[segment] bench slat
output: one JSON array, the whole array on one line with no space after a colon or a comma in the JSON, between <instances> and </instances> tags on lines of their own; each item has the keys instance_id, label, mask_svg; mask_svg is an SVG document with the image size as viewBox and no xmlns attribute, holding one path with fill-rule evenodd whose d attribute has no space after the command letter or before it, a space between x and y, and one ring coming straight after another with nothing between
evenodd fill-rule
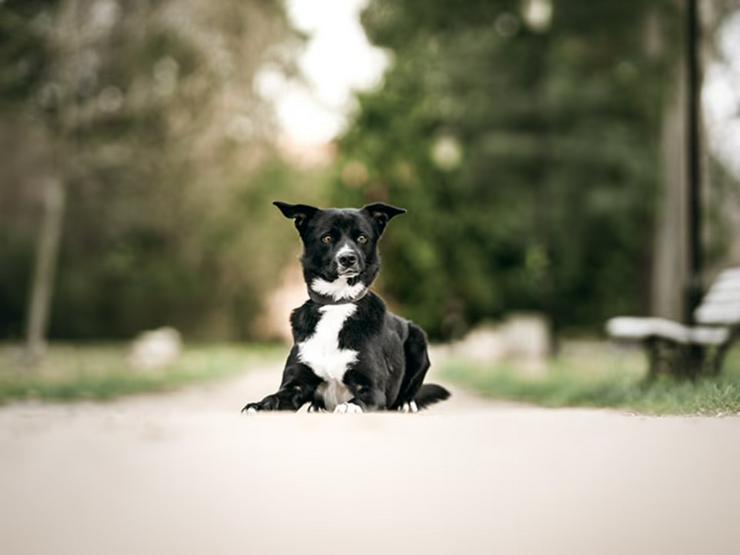
<instances>
[{"instance_id":1,"label":"bench slat","mask_svg":"<svg viewBox=\"0 0 740 555\"><path fill-rule=\"evenodd\" d=\"M734 279L740 281L740 267L736 267L732 268L729 268L723 271L718 275L718 279Z\"/></svg>"},{"instance_id":2,"label":"bench slat","mask_svg":"<svg viewBox=\"0 0 740 555\"><path fill-rule=\"evenodd\" d=\"M740 288L736 290L718 291L711 291L706 295L702 301L702 305L710 303L728 303L730 304L735 303L740 304Z\"/></svg>"},{"instance_id":3,"label":"bench slat","mask_svg":"<svg viewBox=\"0 0 740 555\"><path fill-rule=\"evenodd\" d=\"M730 332L727 328L711 327L695 327L690 330L691 338L691 343L696 345L715 346L721 345L727 342L730 338Z\"/></svg>"},{"instance_id":4,"label":"bench slat","mask_svg":"<svg viewBox=\"0 0 740 555\"><path fill-rule=\"evenodd\" d=\"M606 326L608 334L613 338L634 341L645 340L651 338L659 338L669 340L679 344L720 345L729 340L730 334L727 328L701 327L690 328L676 322L661 318L644 317L617 317L609 320Z\"/></svg>"},{"instance_id":5,"label":"bench slat","mask_svg":"<svg viewBox=\"0 0 740 555\"><path fill-rule=\"evenodd\" d=\"M694 313L696 321L702 324L711 325L733 326L740 325L740 266L722 271L711 286Z\"/></svg>"},{"instance_id":6,"label":"bench slat","mask_svg":"<svg viewBox=\"0 0 740 555\"><path fill-rule=\"evenodd\" d=\"M735 326L740 324L740 307L736 306L711 305L709 306L700 306L695 313L696 321L702 324L713 325Z\"/></svg>"},{"instance_id":7,"label":"bench slat","mask_svg":"<svg viewBox=\"0 0 740 555\"><path fill-rule=\"evenodd\" d=\"M732 292L736 292L740 291L740 284L736 282L717 282L710 287L708 294L713 294L721 292L726 292L724 293Z\"/></svg>"},{"instance_id":8,"label":"bench slat","mask_svg":"<svg viewBox=\"0 0 740 555\"><path fill-rule=\"evenodd\" d=\"M697 322L703 326L688 327L667 319L651 317L618 317L610 319L606 326L608 334L615 339L640 341L652 338L662 338L679 344L714 345L722 345L731 339L731 328L740 326L740 266L723 270L711 286L694 313Z\"/></svg>"}]
</instances>

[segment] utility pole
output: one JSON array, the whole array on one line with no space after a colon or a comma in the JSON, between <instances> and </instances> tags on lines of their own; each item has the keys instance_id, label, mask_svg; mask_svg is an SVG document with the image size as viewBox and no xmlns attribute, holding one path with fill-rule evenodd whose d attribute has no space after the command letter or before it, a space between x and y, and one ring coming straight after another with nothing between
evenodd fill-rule
<instances>
[{"instance_id":1,"label":"utility pole","mask_svg":"<svg viewBox=\"0 0 740 555\"><path fill-rule=\"evenodd\" d=\"M701 280L702 264L702 205L701 182L701 127L700 123L701 77L700 55L701 43L700 15L698 9L698 0L686 0L686 24L687 108L686 158L687 168L687 240L688 270L684 319L687 324L693 324L693 313L700 300L702 292Z\"/></svg>"}]
</instances>

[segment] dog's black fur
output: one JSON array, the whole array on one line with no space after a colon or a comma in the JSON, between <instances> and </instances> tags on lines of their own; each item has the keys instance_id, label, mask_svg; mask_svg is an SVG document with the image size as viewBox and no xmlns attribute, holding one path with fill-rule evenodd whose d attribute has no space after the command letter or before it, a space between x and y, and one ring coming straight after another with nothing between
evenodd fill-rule
<instances>
[{"instance_id":1,"label":"dog's black fur","mask_svg":"<svg viewBox=\"0 0 740 555\"><path fill-rule=\"evenodd\" d=\"M338 386L348 399L338 407L352 412L382 410L414 410L449 397L449 392L440 386L422 383L430 364L427 352L427 338L420 327L387 311L381 298L368 289L380 270L380 260L377 250L378 242L388 222L406 210L381 203L372 204L359 209L320 209L305 205L274 202L286 217L293 219L304 245L304 251L301 261L310 299L292 312L291 319L294 343L285 366L279 390L258 402L247 404L242 410L248 412L271 410L297 410L309 402L311 410L325 410L326 389L328 385ZM330 384L325 371L319 369L321 361L311 360L302 350L306 341L312 338L323 315L332 310L349 313L337 334L338 350L331 351L337 356L352 351L354 359L344 367L340 385ZM332 308L326 305L343 305Z\"/></svg>"}]
</instances>

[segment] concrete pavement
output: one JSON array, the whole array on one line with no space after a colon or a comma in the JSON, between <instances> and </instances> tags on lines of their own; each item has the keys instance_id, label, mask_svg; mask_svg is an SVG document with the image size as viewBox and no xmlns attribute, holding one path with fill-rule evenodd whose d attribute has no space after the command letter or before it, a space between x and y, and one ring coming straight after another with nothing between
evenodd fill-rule
<instances>
[{"instance_id":1,"label":"concrete pavement","mask_svg":"<svg viewBox=\"0 0 740 555\"><path fill-rule=\"evenodd\" d=\"M0 552L6 554L217 553L395 553L736 553L740 551L740 418L645 417L599 410L551 410L489 402L453 389L453 400L418 414L261 414L249 417L238 414L243 403L270 392L279 380L279 368L263 368L231 381L167 395L135 397L114 402L62 405L18 404L0 408Z\"/></svg>"}]
</instances>

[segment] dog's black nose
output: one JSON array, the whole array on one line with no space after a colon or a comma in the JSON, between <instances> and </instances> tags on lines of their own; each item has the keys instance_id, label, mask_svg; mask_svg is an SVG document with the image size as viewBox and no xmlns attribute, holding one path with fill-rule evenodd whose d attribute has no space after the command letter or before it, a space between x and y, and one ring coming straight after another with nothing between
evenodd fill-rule
<instances>
[{"instance_id":1,"label":"dog's black nose","mask_svg":"<svg viewBox=\"0 0 740 555\"><path fill-rule=\"evenodd\" d=\"M338 261L341 266L345 267L349 267L354 265L357 263L358 259L356 255L352 253L345 253L338 257Z\"/></svg>"}]
</instances>

